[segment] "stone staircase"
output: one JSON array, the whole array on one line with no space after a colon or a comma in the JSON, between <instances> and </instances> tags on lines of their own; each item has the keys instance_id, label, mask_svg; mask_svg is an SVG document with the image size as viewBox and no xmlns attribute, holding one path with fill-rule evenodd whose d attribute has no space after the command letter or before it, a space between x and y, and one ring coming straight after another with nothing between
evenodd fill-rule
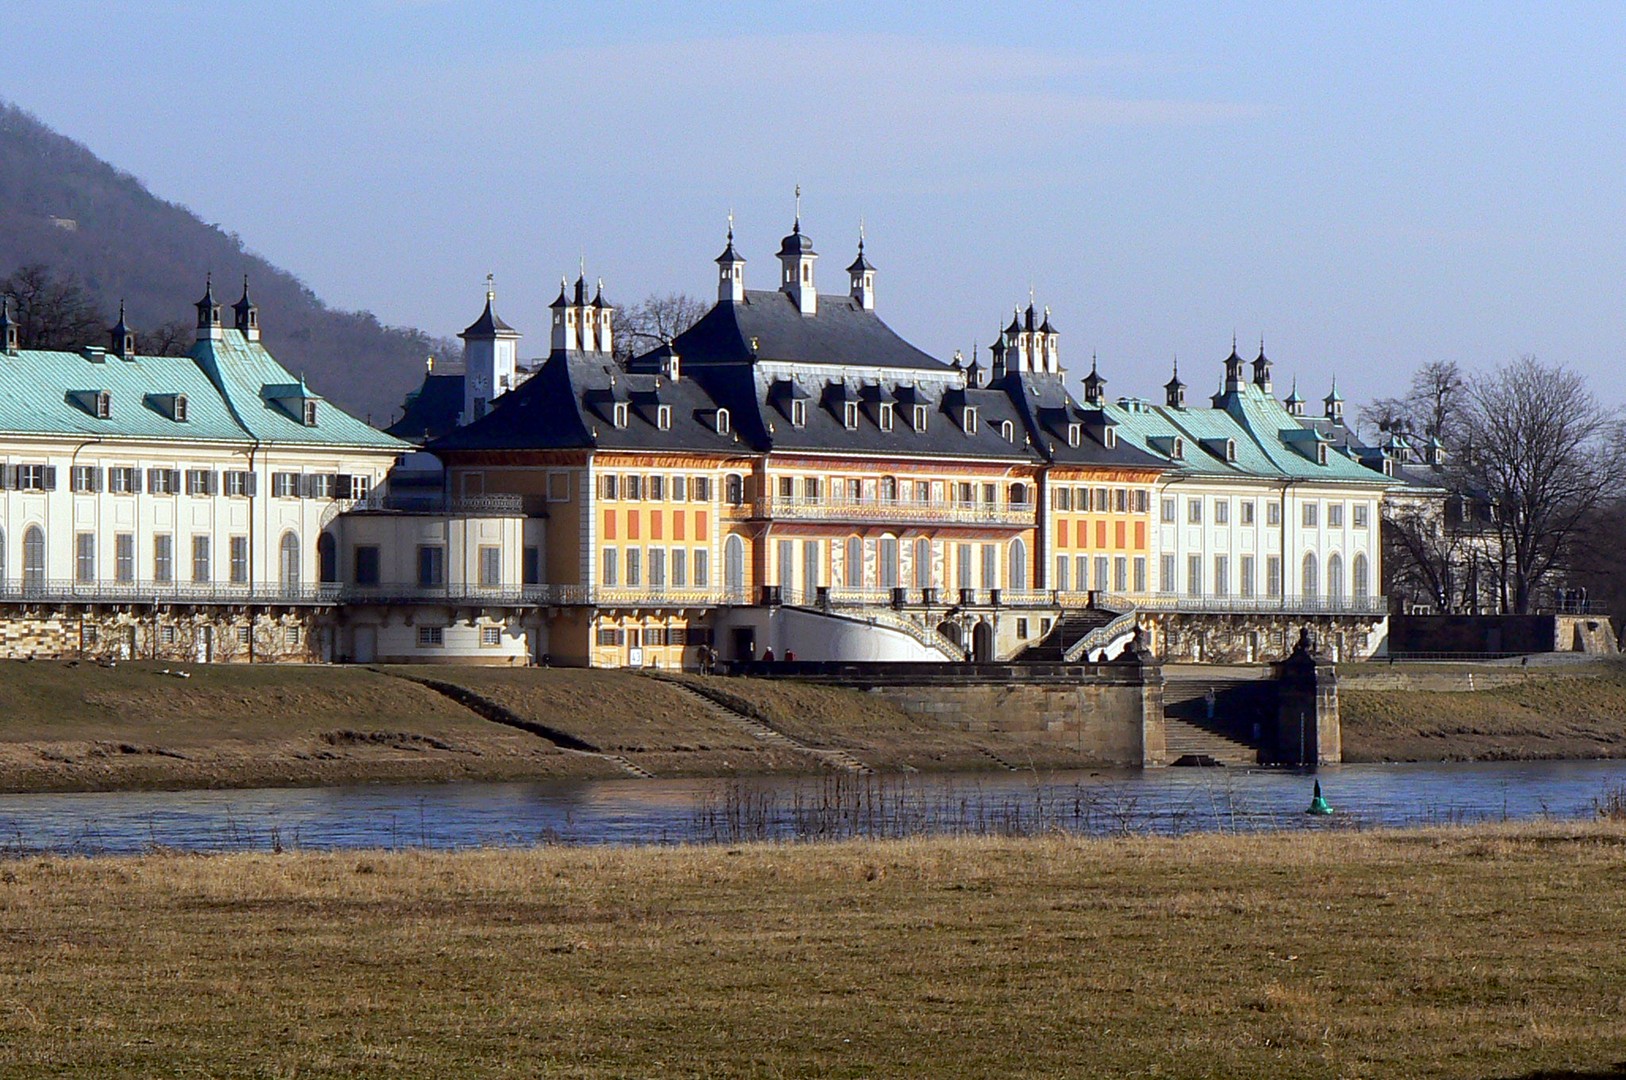
<instances>
[{"instance_id":1,"label":"stone staircase","mask_svg":"<svg viewBox=\"0 0 1626 1080\"><path fill-rule=\"evenodd\" d=\"M1275 708L1275 687L1264 671L1243 673L1239 670L1186 675L1169 679L1164 688L1164 708L1168 762L1172 763L1186 756L1209 759L1224 765L1251 765L1259 763L1261 746L1254 736L1255 725L1264 732ZM1208 695L1213 691L1213 709L1210 717Z\"/></svg>"},{"instance_id":2,"label":"stone staircase","mask_svg":"<svg viewBox=\"0 0 1626 1080\"><path fill-rule=\"evenodd\" d=\"M726 722L766 745L814 757L826 765L837 770L863 774L873 773L873 769L845 750L814 747L794 739L751 716L722 703L680 682L673 680L663 680L668 686L690 698L713 716Z\"/></svg>"},{"instance_id":3,"label":"stone staircase","mask_svg":"<svg viewBox=\"0 0 1626 1080\"><path fill-rule=\"evenodd\" d=\"M1253 765L1259 762L1259 750L1248 743L1188 721L1166 718L1165 736L1168 762L1172 764L1183 758L1193 758L1225 765Z\"/></svg>"},{"instance_id":4,"label":"stone staircase","mask_svg":"<svg viewBox=\"0 0 1626 1080\"><path fill-rule=\"evenodd\" d=\"M1067 610L1044 638L1025 649L1014 658L1017 663L1065 663L1068 654L1077 643L1094 631L1116 619L1120 613L1096 608Z\"/></svg>"}]
</instances>

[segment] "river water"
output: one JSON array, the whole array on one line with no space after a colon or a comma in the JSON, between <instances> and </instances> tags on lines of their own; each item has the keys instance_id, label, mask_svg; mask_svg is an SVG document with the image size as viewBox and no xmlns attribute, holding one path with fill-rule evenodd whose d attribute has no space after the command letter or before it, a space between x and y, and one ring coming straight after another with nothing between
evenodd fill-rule
<instances>
[{"instance_id":1,"label":"river water","mask_svg":"<svg viewBox=\"0 0 1626 1080\"><path fill-rule=\"evenodd\" d=\"M1431 824L1592 816L1605 792L1626 786L1626 761L1546 762L1331 766L1311 775L1285 771L1222 769L779 778L471 784L149 792L0 795L0 856L33 853L124 853L166 848L194 851L422 847L448 849L557 843L620 844L898 836L924 834L1019 834L1058 829L1090 835ZM1336 812L1330 819L1305 815L1315 779Z\"/></svg>"}]
</instances>

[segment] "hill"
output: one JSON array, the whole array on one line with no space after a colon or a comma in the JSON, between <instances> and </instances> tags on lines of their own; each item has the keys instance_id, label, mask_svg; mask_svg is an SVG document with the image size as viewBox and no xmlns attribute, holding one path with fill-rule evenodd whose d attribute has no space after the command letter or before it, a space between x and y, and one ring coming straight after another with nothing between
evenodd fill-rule
<instances>
[{"instance_id":1,"label":"hill","mask_svg":"<svg viewBox=\"0 0 1626 1080\"><path fill-rule=\"evenodd\" d=\"M0 279L25 265L44 264L57 274L77 277L110 318L124 299L130 325L144 331L194 316L190 305L201 293L205 273L213 272L219 299L228 304L237 298L242 275L247 274L262 315L264 340L271 352L291 370L304 372L318 391L340 406L383 427L393 419L405 393L420 383L425 355L444 356L454 344L414 329L385 326L369 312L330 309L298 278L245 249L240 238L149 192L139 180L94 156L86 147L54 131L24 111L0 101Z\"/></svg>"}]
</instances>

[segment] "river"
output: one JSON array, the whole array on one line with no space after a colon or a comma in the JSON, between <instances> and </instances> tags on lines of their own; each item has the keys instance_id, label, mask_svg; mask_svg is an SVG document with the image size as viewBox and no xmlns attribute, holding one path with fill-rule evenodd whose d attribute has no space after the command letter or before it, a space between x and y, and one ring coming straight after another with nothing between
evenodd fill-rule
<instances>
[{"instance_id":1,"label":"river","mask_svg":"<svg viewBox=\"0 0 1626 1080\"><path fill-rule=\"evenodd\" d=\"M1222 769L779 778L521 783L0 795L0 855L132 853L161 848L197 851L424 847L446 849L555 843L630 844L948 834L1021 834L1056 829L1092 835L1284 828L1369 827L1591 816L1607 791L1626 787L1626 761L1547 762L1324 766L1315 776L1285 771ZM1314 778L1337 813L1328 819L1307 816Z\"/></svg>"}]
</instances>

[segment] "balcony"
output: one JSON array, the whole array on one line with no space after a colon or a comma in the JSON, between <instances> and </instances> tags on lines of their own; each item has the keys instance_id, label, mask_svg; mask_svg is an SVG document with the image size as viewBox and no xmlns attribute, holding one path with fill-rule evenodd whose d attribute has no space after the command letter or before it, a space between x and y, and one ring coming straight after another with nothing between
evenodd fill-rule
<instances>
[{"instance_id":1,"label":"balcony","mask_svg":"<svg viewBox=\"0 0 1626 1080\"><path fill-rule=\"evenodd\" d=\"M1156 595L1126 596L1108 594L1099 597L1100 606L1117 610L1134 607L1144 612L1170 612L1204 614L1283 614L1383 616L1388 612L1387 598L1383 596L1348 597L1337 598L1320 595L1258 596L1212 595Z\"/></svg>"},{"instance_id":2,"label":"balcony","mask_svg":"<svg viewBox=\"0 0 1626 1080\"><path fill-rule=\"evenodd\" d=\"M399 513L444 515L458 517L511 517L542 511L540 497L501 493L475 496L451 497L438 490L422 491L397 489L386 492L375 492L355 503L353 509L364 511L387 511Z\"/></svg>"},{"instance_id":3,"label":"balcony","mask_svg":"<svg viewBox=\"0 0 1626 1080\"><path fill-rule=\"evenodd\" d=\"M1014 528L1031 527L1035 522L1035 508L1029 504L1002 504L967 502L929 502L885 499L853 500L841 498L815 499L775 495L755 500L756 517L781 521L912 526L921 525L961 525Z\"/></svg>"},{"instance_id":4,"label":"balcony","mask_svg":"<svg viewBox=\"0 0 1626 1080\"><path fill-rule=\"evenodd\" d=\"M0 583L0 602L51 604L233 604L332 605L339 600L341 585L316 583L289 585L206 583L169 581L85 582L69 579L45 579Z\"/></svg>"}]
</instances>

